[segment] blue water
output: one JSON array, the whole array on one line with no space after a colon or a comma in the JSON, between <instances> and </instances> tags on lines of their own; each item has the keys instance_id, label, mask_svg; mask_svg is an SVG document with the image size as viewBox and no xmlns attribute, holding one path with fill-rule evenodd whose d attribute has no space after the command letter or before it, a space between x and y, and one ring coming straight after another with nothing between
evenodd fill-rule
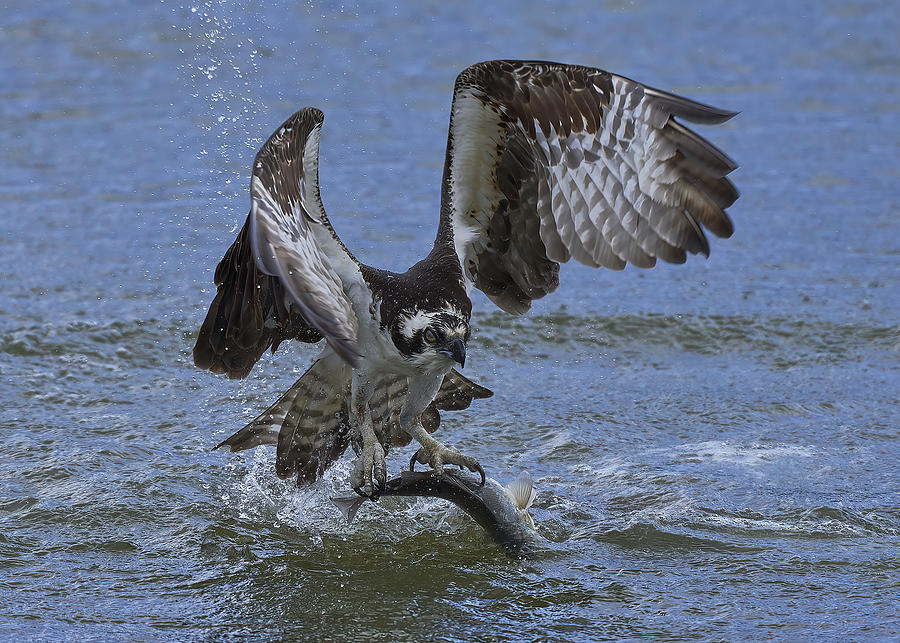
<instances>
[{"instance_id":1,"label":"blue water","mask_svg":"<svg viewBox=\"0 0 900 643\"><path fill-rule=\"evenodd\" d=\"M8 640L433 639L887 640L900 637L900 189L900 13L892 2L703 3L629 2L322 4L207 2L98 2L14 2L0 13L0 610L0 637ZM466 374L496 391L495 397L444 418L441 438L477 458L501 481L529 469L539 490L533 517L551 545L536 561L509 561L467 517L435 500L388 500L365 507L352 527L345 524L327 497L346 488L346 459L311 489L299 491L274 476L270 447L235 457L209 449L275 399L309 365L315 347L284 346L240 383L195 370L189 352L213 292L212 271L246 214L249 167L258 145L296 108L314 104L326 112L320 168L324 204L344 242L367 264L402 270L423 255L434 235L452 82L472 62L499 57L540 58L599 66L742 114L725 125L702 131L738 161L734 238L713 241L711 259L619 273L564 266L560 289L523 318L508 318L479 296ZM400 449L388 463L397 472L410 453Z\"/></svg>"}]
</instances>

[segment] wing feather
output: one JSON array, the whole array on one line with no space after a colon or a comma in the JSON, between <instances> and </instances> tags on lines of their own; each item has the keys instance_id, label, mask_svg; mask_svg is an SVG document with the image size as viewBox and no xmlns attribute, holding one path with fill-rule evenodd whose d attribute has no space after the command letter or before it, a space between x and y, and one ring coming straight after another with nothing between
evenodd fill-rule
<instances>
[{"instance_id":1,"label":"wing feather","mask_svg":"<svg viewBox=\"0 0 900 643\"><path fill-rule=\"evenodd\" d=\"M314 342L325 338L342 358L354 365L358 358L356 317L347 293L355 284L365 284L356 261L340 241L325 214L318 187L318 150L323 114L315 108L304 108L294 114L273 133L256 155L251 182L251 209L244 227L216 270L217 293L198 336L194 351L196 365L234 377L245 377L264 351L271 346L273 352L282 340L292 338Z\"/></svg>"},{"instance_id":2,"label":"wing feather","mask_svg":"<svg viewBox=\"0 0 900 643\"><path fill-rule=\"evenodd\" d=\"M251 185L251 238L257 264L265 274L278 277L305 319L324 335L334 350L348 362L355 364L360 353L356 345L357 321L346 289L353 283L362 283L359 266L337 237L324 212L318 190L318 143L324 116L318 109L305 108L292 116L271 136L256 157Z\"/></svg>"},{"instance_id":3,"label":"wing feather","mask_svg":"<svg viewBox=\"0 0 900 643\"><path fill-rule=\"evenodd\" d=\"M274 350L285 339L294 338L301 341L314 343L322 340L322 335L293 308L288 308L284 302L287 294L279 279L261 273L250 251L249 216L236 240L228 250L215 271L216 294L198 334L193 351L195 365L234 378L245 378L262 354L270 347Z\"/></svg>"},{"instance_id":4,"label":"wing feather","mask_svg":"<svg viewBox=\"0 0 900 643\"><path fill-rule=\"evenodd\" d=\"M455 85L445 171L440 238L452 238L467 283L485 292L500 308L516 314L526 311L531 301L553 291L558 284L558 264L572 258L588 266L621 269L628 264L650 268L659 260L683 264L687 252L708 255L709 248L704 229L724 238L733 234L733 224L725 211L739 196L726 175L738 167L727 155L675 119L715 125L736 115L598 69L547 62L491 61L470 66L460 74Z\"/></svg>"}]
</instances>

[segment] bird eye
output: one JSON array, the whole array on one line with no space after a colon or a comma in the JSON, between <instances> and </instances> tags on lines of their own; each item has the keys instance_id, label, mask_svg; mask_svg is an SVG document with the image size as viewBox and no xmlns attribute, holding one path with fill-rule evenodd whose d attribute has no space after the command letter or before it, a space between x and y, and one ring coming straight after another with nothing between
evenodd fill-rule
<instances>
[{"instance_id":1,"label":"bird eye","mask_svg":"<svg viewBox=\"0 0 900 643\"><path fill-rule=\"evenodd\" d=\"M424 332L424 339L429 343L433 343L437 341L437 336L433 330L427 327Z\"/></svg>"}]
</instances>

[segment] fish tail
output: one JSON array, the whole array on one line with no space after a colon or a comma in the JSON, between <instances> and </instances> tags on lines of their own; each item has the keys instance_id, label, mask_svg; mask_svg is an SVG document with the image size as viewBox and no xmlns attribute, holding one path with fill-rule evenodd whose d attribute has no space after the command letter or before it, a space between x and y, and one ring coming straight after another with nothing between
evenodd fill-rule
<instances>
[{"instance_id":1,"label":"fish tail","mask_svg":"<svg viewBox=\"0 0 900 643\"><path fill-rule=\"evenodd\" d=\"M349 524L354 520L358 510L367 498L357 495L352 496L336 497L331 498L332 502L337 506Z\"/></svg>"},{"instance_id":2,"label":"fish tail","mask_svg":"<svg viewBox=\"0 0 900 643\"><path fill-rule=\"evenodd\" d=\"M516 479L507 486L515 501L517 509L526 509L530 508L536 497L536 490L534 489L532 477L527 471L522 471Z\"/></svg>"}]
</instances>

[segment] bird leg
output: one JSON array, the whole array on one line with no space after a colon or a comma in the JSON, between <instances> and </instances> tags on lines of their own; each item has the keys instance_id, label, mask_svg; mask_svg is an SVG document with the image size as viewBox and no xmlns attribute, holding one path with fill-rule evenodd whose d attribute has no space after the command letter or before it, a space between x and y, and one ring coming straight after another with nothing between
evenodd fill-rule
<instances>
[{"instance_id":1,"label":"bird leg","mask_svg":"<svg viewBox=\"0 0 900 643\"><path fill-rule=\"evenodd\" d=\"M474 458L461 454L458 450L448 447L431 436L421 424L420 417L422 412L434 398L443 380L443 372L435 375L424 375L417 378L410 378L409 392L400 413L399 422L401 427L422 446L413 456L409 467L413 469L416 462L430 465L435 476L442 476L444 464L451 464L466 468L473 472L479 473L483 484L485 480L485 475L482 467Z\"/></svg>"},{"instance_id":2,"label":"bird leg","mask_svg":"<svg viewBox=\"0 0 900 643\"><path fill-rule=\"evenodd\" d=\"M466 468L479 474L481 479L481 485L484 485L486 478L484 470L477 460L469 456L464 455L454 448L445 445L429 435L423 427L419 426L410 432L422 446L412 457L410 461L410 470L413 471L416 463L427 464L431 466L435 476L443 476L443 465L451 464Z\"/></svg>"},{"instance_id":3,"label":"bird leg","mask_svg":"<svg viewBox=\"0 0 900 643\"><path fill-rule=\"evenodd\" d=\"M350 418L351 428L361 444L350 475L350 485L359 493L368 497L377 498L378 491L383 488L386 482L386 473L385 452L375 433L369 403L374 388L368 379L354 375L351 387L351 401Z\"/></svg>"}]
</instances>

